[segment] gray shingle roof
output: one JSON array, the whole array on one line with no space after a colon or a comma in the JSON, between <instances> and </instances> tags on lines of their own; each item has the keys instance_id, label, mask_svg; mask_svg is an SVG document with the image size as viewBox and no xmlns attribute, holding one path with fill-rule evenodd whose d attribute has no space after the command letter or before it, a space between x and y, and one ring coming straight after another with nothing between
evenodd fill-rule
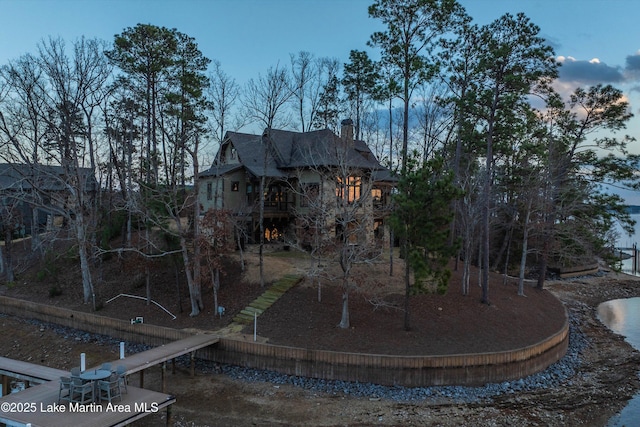
<instances>
[{"instance_id":1,"label":"gray shingle roof","mask_svg":"<svg viewBox=\"0 0 640 427\"><path fill-rule=\"evenodd\" d=\"M308 132L297 132L273 129L265 131L264 135L255 135L233 132L227 132L221 151L228 144L232 144L236 150L240 164L256 176L281 177L285 179L293 169L308 168L337 167L345 164L350 167L375 171L382 171L387 170L377 160L364 141L354 141L348 144L330 130L326 129ZM229 172L240 166L236 164L219 164L217 160L210 169L202 173L201 176L219 176ZM266 174L264 164L265 148L268 140L272 141L268 146L269 152L267 157Z\"/></svg>"},{"instance_id":2,"label":"gray shingle roof","mask_svg":"<svg viewBox=\"0 0 640 427\"><path fill-rule=\"evenodd\" d=\"M60 166L35 164L2 163L0 166L0 190L30 190L35 186L41 191L61 191L66 189L64 169ZM87 191L93 191L97 189L97 183L91 168L79 168L80 179L84 181Z\"/></svg>"}]
</instances>

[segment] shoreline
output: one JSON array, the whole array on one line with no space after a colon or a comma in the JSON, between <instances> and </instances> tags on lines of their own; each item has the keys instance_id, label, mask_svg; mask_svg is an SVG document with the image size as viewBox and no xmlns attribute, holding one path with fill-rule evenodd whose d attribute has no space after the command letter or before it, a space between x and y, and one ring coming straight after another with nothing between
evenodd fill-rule
<instances>
[{"instance_id":1,"label":"shoreline","mask_svg":"<svg viewBox=\"0 0 640 427\"><path fill-rule=\"evenodd\" d=\"M171 382L177 401L173 409L175 425L299 425L322 426L345 425L427 425L458 426L473 420L474 425L547 425L551 426L604 425L624 407L640 388L638 377L640 354L597 319L597 305L607 300L640 296L640 277L610 272L598 276L582 277L547 282L546 288L566 306L571 325L570 349L564 358L544 371L524 379L481 387L433 387L415 391L413 396L401 388L385 388L354 383L320 381L316 384L299 378L230 367L198 365L197 378L190 378L186 368L180 367ZM90 357L106 356L113 343L83 334L79 337L65 331L24 321L25 334L19 340L14 320L0 317L0 322L8 324L0 331L0 345L8 355L33 354L28 345L48 346L49 355L58 352L73 354L80 351L92 352ZM152 390L160 385L160 372L151 371L145 377L145 382ZM157 425L162 415L156 418L137 425ZM550 369L557 370L556 374L549 374Z\"/></svg>"}]
</instances>

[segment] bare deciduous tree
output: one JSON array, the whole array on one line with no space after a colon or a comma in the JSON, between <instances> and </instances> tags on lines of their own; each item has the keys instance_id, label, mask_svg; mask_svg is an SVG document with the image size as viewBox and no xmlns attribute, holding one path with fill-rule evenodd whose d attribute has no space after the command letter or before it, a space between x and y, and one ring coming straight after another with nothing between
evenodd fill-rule
<instances>
[{"instance_id":1,"label":"bare deciduous tree","mask_svg":"<svg viewBox=\"0 0 640 427\"><path fill-rule=\"evenodd\" d=\"M215 124L215 128L214 133L217 138L219 143L221 143L228 128L232 108L239 99L240 95L240 88L234 79L223 71L220 61L213 60L213 72L209 74L210 85L207 91L208 98L211 105L211 116Z\"/></svg>"}]
</instances>

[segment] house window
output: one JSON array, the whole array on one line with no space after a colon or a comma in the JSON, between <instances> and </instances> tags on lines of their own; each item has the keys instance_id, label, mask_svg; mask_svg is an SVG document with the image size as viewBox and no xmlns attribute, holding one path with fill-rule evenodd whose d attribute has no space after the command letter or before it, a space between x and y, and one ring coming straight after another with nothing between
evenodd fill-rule
<instances>
[{"instance_id":1,"label":"house window","mask_svg":"<svg viewBox=\"0 0 640 427\"><path fill-rule=\"evenodd\" d=\"M235 148L231 148L230 153L230 157L232 160L236 160L237 158L237 152Z\"/></svg>"},{"instance_id":2,"label":"house window","mask_svg":"<svg viewBox=\"0 0 640 427\"><path fill-rule=\"evenodd\" d=\"M308 207L313 204L317 199L319 195L319 189L320 187L318 183L310 183L306 184L302 184L301 189L300 207Z\"/></svg>"},{"instance_id":3,"label":"house window","mask_svg":"<svg viewBox=\"0 0 640 427\"><path fill-rule=\"evenodd\" d=\"M268 187L268 190L264 193L265 206L269 206L274 207L285 200L284 197L284 192L282 187L278 185L273 185Z\"/></svg>"},{"instance_id":4,"label":"house window","mask_svg":"<svg viewBox=\"0 0 640 427\"><path fill-rule=\"evenodd\" d=\"M372 197L374 203L380 203L382 200L382 190L379 188L374 188L371 193Z\"/></svg>"},{"instance_id":5,"label":"house window","mask_svg":"<svg viewBox=\"0 0 640 427\"><path fill-rule=\"evenodd\" d=\"M207 185L207 200L212 200L213 196L213 186L212 182L208 182Z\"/></svg>"},{"instance_id":6,"label":"house window","mask_svg":"<svg viewBox=\"0 0 640 427\"><path fill-rule=\"evenodd\" d=\"M233 181L231 185L231 191L237 192L238 190L239 192L239 181Z\"/></svg>"},{"instance_id":7,"label":"house window","mask_svg":"<svg viewBox=\"0 0 640 427\"><path fill-rule=\"evenodd\" d=\"M353 203L361 198L362 186L362 181L361 177L349 176L345 181L340 177L337 178L336 184L336 194L337 198L344 201L348 203Z\"/></svg>"}]
</instances>

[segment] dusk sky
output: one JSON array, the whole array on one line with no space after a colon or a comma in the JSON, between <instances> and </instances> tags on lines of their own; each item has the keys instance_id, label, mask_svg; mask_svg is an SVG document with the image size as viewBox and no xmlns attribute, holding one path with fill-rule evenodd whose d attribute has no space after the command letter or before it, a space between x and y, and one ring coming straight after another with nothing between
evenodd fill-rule
<instances>
[{"instance_id":1,"label":"dusk sky","mask_svg":"<svg viewBox=\"0 0 640 427\"><path fill-rule=\"evenodd\" d=\"M82 36L113 41L114 35L139 23L147 23L176 29L194 38L205 56L220 61L224 71L241 84L264 73L271 65L289 66L289 54L305 50L319 57L335 57L346 63L350 49L368 50L373 58L378 54L365 45L372 33L381 28L377 21L368 17L367 8L373 0L95 0L0 0L0 65L27 53L36 53L38 41L51 36L59 36L69 43ZM506 13L523 12L535 23L563 62L558 87L570 91L577 85L584 86L600 83L610 83L624 91L636 116L629 125L628 133L640 139L640 27L637 23L640 12L640 1L630 0L459 0L477 24L487 24ZM640 142L636 142L630 151L640 152Z\"/></svg>"}]
</instances>

